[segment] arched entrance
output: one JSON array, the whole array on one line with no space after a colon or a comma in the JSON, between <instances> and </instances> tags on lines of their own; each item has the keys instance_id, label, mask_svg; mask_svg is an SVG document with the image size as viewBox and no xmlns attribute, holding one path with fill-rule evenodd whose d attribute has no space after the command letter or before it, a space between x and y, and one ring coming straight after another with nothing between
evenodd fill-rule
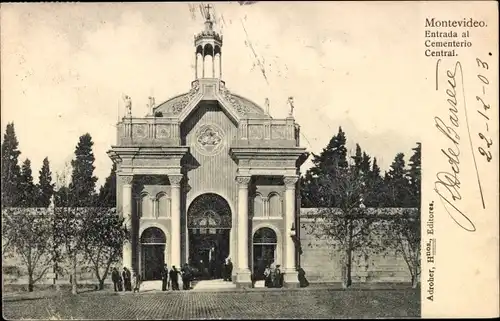
<instances>
[{"instance_id":1,"label":"arched entrance","mask_svg":"<svg viewBox=\"0 0 500 321\"><path fill-rule=\"evenodd\" d=\"M165 260L166 237L161 229L154 227L148 227L142 234L140 239L141 245L142 276L144 280L161 280L161 273Z\"/></svg>"},{"instance_id":2,"label":"arched entrance","mask_svg":"<svg viewBox=\"0 0 500 321\"><path fill-rule=\"evenodd\" d=\"M264 280L264 273L266 266L270 266L272 264L276 261L277 235L273 229L266 227L264 227L259 229L254 233L253 238L253 272L256 280Z\"/></svg>"},{"instance_id":3,"label":"arched entrance","mask_svg":"<svg viewBox=\"0 0 500 321\"><path fill-rule=\"evenodd\" d=\"M187 215L188 219L189 251L189 263L195 270L195 277L202 279L222 277L222 267L225 260L229 256L230 236L230 231L232 223L231 211L229 205L225 199L217 194L208 193L201 195L194 199L189 207Z\"/></svg>"}]
</instances>

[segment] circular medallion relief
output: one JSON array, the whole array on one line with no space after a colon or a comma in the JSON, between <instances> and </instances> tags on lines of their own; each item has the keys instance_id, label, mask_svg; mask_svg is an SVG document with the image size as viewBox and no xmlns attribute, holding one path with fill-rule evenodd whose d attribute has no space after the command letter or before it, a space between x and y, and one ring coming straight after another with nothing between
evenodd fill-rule
<instances>
[{"instance_id":1,"label":"circular medallion relief","mask_svg":"<svg viewBox=\"0 0 500 321\"><path fill-rule=\"evenodd\" d=\"M197 131L195 136L197 149L203 154L212 156L217 154L223 149L224 145L224 133L222 129L218 126L214 124L205 124L200 127Z\"/></svg>"}]
</instances>

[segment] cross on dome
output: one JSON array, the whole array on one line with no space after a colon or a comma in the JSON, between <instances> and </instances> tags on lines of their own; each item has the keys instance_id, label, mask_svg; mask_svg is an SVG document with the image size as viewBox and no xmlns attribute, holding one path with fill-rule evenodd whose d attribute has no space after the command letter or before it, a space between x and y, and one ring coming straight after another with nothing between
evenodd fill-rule
<instances>
[{"instance_id":1,"label":"cross on dome","mask_svg":"<svg viewBox=\"0 0 500 321\"><path fill-rule=\"evenodd\" d=\"M211 20L211 18L210 9L214 8L209 4L207 4L204 8L207 10L205 11L206 13L205 17L207 21Z\"/></svg>"}]
</instances>

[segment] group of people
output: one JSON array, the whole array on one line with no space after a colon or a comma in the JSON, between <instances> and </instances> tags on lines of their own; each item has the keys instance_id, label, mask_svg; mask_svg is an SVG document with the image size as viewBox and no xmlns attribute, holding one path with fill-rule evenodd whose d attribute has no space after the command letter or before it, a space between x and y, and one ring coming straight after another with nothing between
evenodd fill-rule
<instances>
[{"instance_id":1,"label":"group of people","mask_svg":"<svg viewBox=\"0 0 500 321\"><path fill-rule=\"evenodd\" d=\"M191 284L194 278L194 272L190 266L186 262L179 271L174 264L170 270L166 263L161 271L162 291L173 290L180 290L179 283L179 274L182 280L182 286L183 290L188 290L192 289ZM140 276L136 273L131 273L127 267L123 267L121 275L116 267L113 269L111 274L115 292L130 291L139 292L140 284L141 283ZM266 288L279 288L283 287L283 273L281 272L280 265L273 266L267 265L264 271L264 283ZM228 257L223 265L222 270L222 276L224 281L231 281L231 278L233 267L232 261ZM305 272L300 268L298 277L301 287L308 286L309 282L305 278Z\"/></svg>"},{"instance_id":2,"label":"group of people","mask_svg":"<svg viewBox=\"0 0 500 321\"><path fill-rule=\"evenodd\" d=\"M181 276L183 286L183 290L187 290L191 289L191 283L193 278L193 274L191 269L187 263L185 263L179 272L175 265L169 270L167 264L164 265L161 275L162 279L162 292L170 289L175 290L180 290L179 285L179 273Z\"/></svg>"},{"instance_id":3,"label":"group of people","mask_svg":"<svg viewBox=\"0 0 500 321\"><path fill-rule=\"evenodd\" d=\"M139 292L140 284L140 277L136 272L132 273L130 271L127 267L123 267L123 271L122 271L121 275L116 267L114 267L111 275L114 286L114 291L117 292L128 291Z\"/></svg>"},{"instance_id":4,"label":"group of people","mask_svg":"<svg viewBox=\"0 0 500 321\"><path fill-rule=\"evenodd\" d=\"M270 288L279 288L283 287L283 275L280 268L280 264L273 267L268 265L265 269L264 272L265 281L264 279L265 287Z\"/></svg>"}]
</instances>

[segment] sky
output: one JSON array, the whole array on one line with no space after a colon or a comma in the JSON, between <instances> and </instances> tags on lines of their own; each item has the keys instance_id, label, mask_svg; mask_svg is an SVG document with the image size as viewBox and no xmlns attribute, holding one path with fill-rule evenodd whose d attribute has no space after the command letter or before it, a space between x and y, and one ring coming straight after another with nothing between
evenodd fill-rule
<instances>
[{"instance_id":1,"label":"sky","mask_svg":"<svg viewBox=\"0 0 500 321\"><path fill-rule=\"evenodd\" d=\"M260 2L250 5L240 5L235 2L212 3L217 21L215 28L223 34L223 79L230 90L263 105L266 97L270 99L270 113L275 118L284 118L288 113L287 98L293 95L295 104L294 117L301 126L301 145L310 152L319 153L341 126L346 133L348 149L353 152L357 142L370 156L375 156L383 171L388 169L397 152L404 152L407 162L422 132L418 124L426 117L417 99L423 88L409 81L409 70L413 79L424 79L424 74L409 68L412 62L422 56L420 45L422 16L418 4L406 3L408 10L401 10L402 3L390 2L376 4L351 2ZM116 123L124 114L123 93L132 97L134 117L141 117L147 113L147 97L153 95L159 103L188 90L194 77L194 54L193 35L203 29L203 23L198 4L178 3L111 3L105 4L87 3L75 4L1 4L1 121L2 137L8 122L14 122L21 153L20 162L27 158L31 159L35 182L44 157L48 157L53 173L60 172L72 158L79 137L88 132L93 137L96 173L102 185L112 165L106 153L116 142ZM311 165L310 158L303 167L303 171ZM259 62L264 66L265 78Z\"/></svg>"}]
</instances>

